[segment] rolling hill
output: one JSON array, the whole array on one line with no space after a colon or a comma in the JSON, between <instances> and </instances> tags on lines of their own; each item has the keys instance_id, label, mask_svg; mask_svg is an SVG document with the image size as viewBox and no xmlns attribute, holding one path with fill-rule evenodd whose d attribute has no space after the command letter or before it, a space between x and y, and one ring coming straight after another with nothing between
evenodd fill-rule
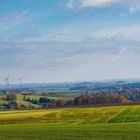
<instances>
[{"instance_id":1,"label":"rolling hill","mask_svg":"<svg viewBox=\"0 0 140 140\"><path fill-rule=\"evenodd\" d=\"M40 110L24 110L4 111L0 111L0 139L5 140L28 140L26 139L33 140L72 140L139 140L140 136L140 105L135 105L131 106L115 106L105 107L83 108L68 108Z\"/></svg>"}]
</instances>

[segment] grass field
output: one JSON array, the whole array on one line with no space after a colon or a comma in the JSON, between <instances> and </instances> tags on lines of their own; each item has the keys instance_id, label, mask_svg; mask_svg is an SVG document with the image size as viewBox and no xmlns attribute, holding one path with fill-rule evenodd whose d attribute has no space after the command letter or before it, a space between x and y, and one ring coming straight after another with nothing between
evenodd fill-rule
<instances>
[{"instance_id":1,"label":"grass field","mask_svg":"<svg viewBox=\"0 0 140 140\"><path fill-rule=\"evenodd\" d=\"M125 107L121 106L115 106L113 107L104 107L86 108L72 108L56 109L38 110L31 110L13 111L4 111L0 112L0 124L21 124L46 124L57 123L61 124L74 123L79 124L98 123L104 123L108 121L109 119L115 115L116 115Z\"/></svg>"},{"instance_id":2,"label":"grass field","mask_svg":"<svg viewBox=\"0 0 140 140\"><path fill-rule=\"evenodd\" d=\"M109 121L110 123L114 123L117 122L115 123L120 122L140 122L140 106L138 105L134 105L136 106L127 106L123 109L125 110L120 111L122 112L118 114L110 120Z\"/></svg>"},{"instance_id":3,"label":"grass field","mask_svg":"<svg viewBox=\"0 0 140 140\"><path fill-rule=\"evenodd\" d=\"M33 104L29 102L23 100L23 97L25 96L18 94L17 97L17 103L20 104L24 105L31 106L34 108L40 108L40 105Z\"/></svg>"},{"instance_id":4,"label":"grass field","mask_svg":"<svg viewBox=\"0 0 140 140\"><path fill-rule=\"evenodd\" d=\"M26 125L8 126L0 126L0 139L3 140L139 140L140 138L140 123L127 123L123 124L100 124L88 125L90 124L82 125L52 125L48 126L44 125Z\"/></svg>"},{"instance_id":5,"label":"grass field","mask_svg":"<svg viewBox=\"0 0 140 140\"><path fill-rule=\"evenodd\" d=\"M72 98L68 97L70 98L64 97L66 98L62 97L55 97L47 96L33 95L28 95L16 94L16 99L17 97L16 102L18 105L23 105L27 107L28 108L41 109L42 108L41 105L37 104L34 104L30 102L24 100L24 98L25 96L27 100L28 97L29 99L38 100L39 102L40 97L44 97L45 98L57 100L66 99L74 99ZM1 95L0 98L0 105L4 103L6 104L9 102L1 98L6 97L5 95Z\"/></svg>"},{"instance_id":6,"label":"grass field","mask_svg":"<svg viewBox=\"0 0 140 140\"><path fill-rule=\"evenodd\" d=\"M133 106L119 106L105 107L83 108L70 108L58 109L38 110L4 111L0 111L0 140L57 140L140 140L140 105L135 105Z\"/></svg>"}]
</instances>

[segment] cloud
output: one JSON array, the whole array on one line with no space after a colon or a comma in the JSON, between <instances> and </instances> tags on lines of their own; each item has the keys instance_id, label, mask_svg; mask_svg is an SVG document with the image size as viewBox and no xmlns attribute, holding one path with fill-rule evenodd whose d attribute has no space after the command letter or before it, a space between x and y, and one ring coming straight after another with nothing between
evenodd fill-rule
<instances>
[{"instance_id":1,"label":"cloud","mask_svg":"<svg viewBox=\"0 0 140 140\"><path fill-rule=\"evenodd\" d=\"M80 0L81 7L97 7L110 5L122 2L123 1L117 0Z\"/></svg>"},{"instance_id":2,"label":"cloud","mask_svg":"<svg viewBox=\"0 0 140 140\"><path fill-rule=\"evenodd\" d=\"M89 55L92 59L96 59L98 61L95 56L108 56L113 55L115 59L116 55L118 57L117 58L121 56L127 52L128 51L137 55L139 54L140 50L139 46L140 44L139 42L124 40L117 38L106 38L106 40L104 36L104 39L100 38L88 41L83 40L79 41L56 41L40 42L42 41L36 42L5 42L0 42L0 67L5 68L24 68L49 69L59 67L65 67L69 66L70 67L74 67L71 65L75 65L79 64L82 59L84 60Z\"/></svg>"},{"instance_id":3,"label":"cloud","mask_svg":"<svg viewBox=\"0 0 140 140\"><path fill-rule=\"evenodd\" d=\"M34 26L31 26L30 29L26 30L23 30L25 31L21 33L16 36L16 40L20 40L23 41L28 42L41 39L42 38L43 38L42 34L40 34L42 33L37 30L36 29Z\"/></svg>"},{"instance_id":4,"label":"cloud","mask_svg":"<svg viewBox=\"0 0 140 140\"><path fill-rule=\"evenodd\" d=\"M128 49L124 47L122 48L121 48L117 54L112 57L111 58L111 59L113 62L117 60L121 59L121 58L128 50Z\"/></svg>"},{"instance_id":5,"label":"cloud","mask_svg":"<svg viewBox=\"0 0 140 140\"><path fill-rule=\"evenodd\" d=\"M128 11L131 13L135 12L140 9L140 1L138 0L132 0L134 1L130 0L68 0L66 4L66 7L70 9L75 9L79 8L81 9L88 8L92 8L99 7L97 8L110 6L117 5L121 5L128 8Z\"/></svg>"},{"instance_id":6,"label":"cloud","mask_svg":"<svg viewBox=\"0 0 140 140\"><path fill-rule=\"evenodd\" d=\"M124 25L126 26L117 27L113 28L115 27L110 27L105 29L99 30L96 34L97 36L101 36L105 34L105 35L109 35L111 36L116 35L120 35L120 37L124 39L124 38L128 40L135 40L140 41L140 37L139 39L140 33L140 24L138 23L139 24L126 25L128 26Z\"/></svg>"},{"instance_id":7,"label":"cloud","mask_svg":"<svg viewBox=\"0 0 140 140\"><path fill-rule=\"evenodd\" d=\"M76 7L77 3L73 0L69 0L66 4L66 7L70 9L72 9Z\"/></svg>"},{"instance_id":8,"label":"cloud","mask_svg":"<svg viewBox=\"0 0 140 140\"><path fill-rule=\"evenodd\" d=\"M76 8L83 8L96 7L100 7L116 4L121 3L125 0L70 0L66 3L66 7L71 9Z\"/></svg>"},{"instance_id":9,"label":"cloud","mask_svg":"<svg viewBox=\"0 0 140 140\"><path fill-rule=\"evenodd\" d=\"M140 4L137 5L133 6L130 6L129 8L129 12L132 13L133 13L139 10L140 8Z\"/></svg>"},{"instance_id":10,"label":"cloud","mask_svg":"<svg viewBox=\"0 0 140 140\"><path fill-rule=\"evenodd\" d=\"M4 31L18 25L18 24L22 22L23 18L27 15L28 11L29 10L25 10L21 12L12 12L5 16L0 18L0 30L3 31Z\"/></svg>"},{"instance_id":11,"label":"cloud","mask_svg":"<svg viewBox=\"0 0 140 140\"><path fill-rule=\"evenodd\" d=\"M124 40L118 37L108 37L92 39L91 37L88 41L83 40L79 41L59 41L55 40L55 41L21 42L0 42L0 67L1 67L0 71L2 75L5 73L12 72L12 75L15 74L23 75L26 82L30 82L35 81L39 82L52 81L59 80L57 81L78 80L92 80L93 77L100 78L110 78L120 76L129 76L129 74L133 76L133 72L135 72L135 67L140 68L139 60L140 58L140 42L129 40ZM129 72L128 74L124 73L125 71ZM140 73L136 72L135 75Z\"/></svg>"}]
</instances>

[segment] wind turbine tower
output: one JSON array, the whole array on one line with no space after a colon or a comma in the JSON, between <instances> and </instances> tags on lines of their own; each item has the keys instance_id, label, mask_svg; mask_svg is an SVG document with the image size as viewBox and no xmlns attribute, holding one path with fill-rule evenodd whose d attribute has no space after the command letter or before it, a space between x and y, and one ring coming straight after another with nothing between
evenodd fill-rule
<instances>
[{"instance_id":1,"label":"wind turbine tower","mask_svg":"<svg viewBox=\"0 0 140 140\"><path fill-rule=\"evenodd\" d=\"M9 74L7 74L7 76L4 80L6 83L7 89L7 93L9 93L10 84L9 79Z\"/></svg>"},{"instance_id":2,"label":"wind turbine tower","mask_svg":"<svg viewBox=\"0 0 140 140\"><path fill-rule=\"evenodd\" d=\"M19 83L19 90L22 91L22 77L21 77L17 79Z\"/></svg>"}]
</instances>

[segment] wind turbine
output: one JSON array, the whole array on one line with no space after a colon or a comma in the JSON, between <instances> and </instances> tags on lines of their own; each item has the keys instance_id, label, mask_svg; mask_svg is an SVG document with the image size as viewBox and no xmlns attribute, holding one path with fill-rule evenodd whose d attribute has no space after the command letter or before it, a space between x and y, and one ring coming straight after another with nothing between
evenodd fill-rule
<instances>
[{"instance_id":1,"label":"wind turbine","mask_svg":"<svg viewBox=\"0 0 140 140\"><path fill-rule=\"evenodd\" d=\"M4 80L6 83L7 89L7 93L9 93L9 84L10 86L9 78L9 74L7 74L7 76Z\"/></svg>"},{"instance_id":2,"label":"wind turbine","mask_svg":"<svg viewBox=\"0 0 140 140\"><path fill-rule=\"evenodd\" d=\"M17 79L19 83L19 90L21 91L22 79L22 75L21 77Z\"/></svg>"}]
</instances>

